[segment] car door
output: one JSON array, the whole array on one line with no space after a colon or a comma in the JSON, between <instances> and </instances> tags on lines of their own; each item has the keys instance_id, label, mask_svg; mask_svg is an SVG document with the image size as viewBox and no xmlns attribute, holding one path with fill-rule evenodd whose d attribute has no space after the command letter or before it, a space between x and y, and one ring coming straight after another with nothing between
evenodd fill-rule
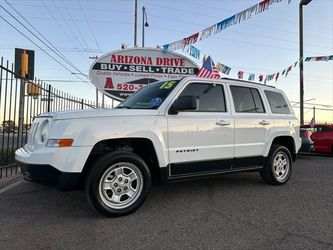
<instances>
[{"instance_id":1,"label":"car door","mask_svg":"<svg viewBox=\"0 0 333 250\"><path fill-rule=\"evenodd\" d=\"M315 151L318 152L328 153L331 152L332 148L332 129L326 126L322 125L315 125L315 132L312 134L311 139L312 137L315 143Z\"/></svg>"},{"instance_id":2,"label":"car door","mask_svg":"<svg viewBox=\"0 0 333 250\"><path fill-rule=\"evenodd\" d=\"M235 162L233 168L240 168L247 167L251 165L259 165L265 149L265 144L269 128L273 127L270 115L265 108L262 96L258 88L252 87L234 85L230 85L230 90L233 101L233 117L235 121Z\"/></svg>"},{"instance_id":3,"label":"car door","mask_svg":"<svg viewBox=\"0 0 333 250\"><path fill-rule=\"evenodd\" d=\"M198 82L193 82L186 85L178 96L174 100L180 96L197 96L197 110L191 111L180 112L176 115L172 114L167 114L168 130L168 145L170 165L170 176L189 175L204 173L208 172L213 173L225 170L229 170L232 162L234 152L233 145L234 141L233 122L228 104L229 100L225 94L225 86L222 84L217 84Z\"/></svg>"}]
</instances>

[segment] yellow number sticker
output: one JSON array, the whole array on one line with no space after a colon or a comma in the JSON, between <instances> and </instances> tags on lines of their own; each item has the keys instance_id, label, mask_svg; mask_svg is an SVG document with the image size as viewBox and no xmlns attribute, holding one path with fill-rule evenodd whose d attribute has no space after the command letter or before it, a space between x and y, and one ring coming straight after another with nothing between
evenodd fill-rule
<instances>
[{"instance_id":1,"label":"yellow number sticker","mask_svg":"<svg viewBox=\"0 0 333 250\"><path fill-rule=\"evenodd\" d=\"M168 89L172 88L175 83L175 81L168 81L170 82L165 82L164 84L160 86L160 89Z\"/></svg>"}]
</instances>

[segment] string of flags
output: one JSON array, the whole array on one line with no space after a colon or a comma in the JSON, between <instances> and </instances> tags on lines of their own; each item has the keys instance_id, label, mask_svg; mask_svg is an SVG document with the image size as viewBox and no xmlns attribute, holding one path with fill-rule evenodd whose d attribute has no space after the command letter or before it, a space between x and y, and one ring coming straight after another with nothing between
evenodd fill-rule
<instances>
[{"instance_id":1,"label":"string of flags","mask_svg":"<svg viewBox=\"0 0 333 250\"><path fill-rule=\"evenodd\" d=\"M212 25L206 28L200 32L197 32L189 36L174 42L167 44L163 44L163 51L173 51L186 48L192 44L194 44L198 41L204 40L211 36L219 33L223 30L240 23L249 19L254 15L259 14L267 10L273 4L281 2L283 0L262 0L262 1L230 17ZM288 0L288 4L292 1Z\"/></svg>"},{"instance_id":2,"label":"string of flags","mask_svg":"<svg viewBox=\"0 0 333 250\"><path fill-rule=\"evenodd\" d=\"M290 72L298 65L300 60L299 60L280 71L275 73L269 74L257 74L240 70L237 73L238 79L242 79L250 81L256 81L257 76L258 81L266 83L273 80L278 81L282 76L287 77ZM209 62L210 65L214 65L211 67L205 67L205 68L217 70L219 72L226 75L229 75L232 69L232 68L223 64L218 61L215 65L210 56L203 55L203 67ZM320 61L333 61L333 54L328 56L321 56L309 57L305 57L301 59L305 62ZM197 59L201 59L200 58L201 51L197 48L192 45L192 51L196 52L194 57L191 52L191 49L187 50L189 54ZM216 79L216 73L214 76Z\"/></svg>"}]
</instances>

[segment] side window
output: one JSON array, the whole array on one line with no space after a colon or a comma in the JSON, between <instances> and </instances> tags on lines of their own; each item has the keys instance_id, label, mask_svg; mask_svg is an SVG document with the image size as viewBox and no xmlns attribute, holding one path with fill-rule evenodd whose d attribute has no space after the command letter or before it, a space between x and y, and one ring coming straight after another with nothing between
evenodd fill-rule
<instances>
[{"instance_id":1,"label":"side window","mask_svg":"<svg viewBox=\"0 0 333 250\"><path fill-rule=\"evenodd\" d=\"M214 85L213 84L195 83L190 83L181 94L180 96L196 96L198 101L198 107L196 111L197 112L227 112L226 108L224 91L223 86L218 84Z\"/></svg>"},{"instance_id":2,"label":"side window","mask_svg":"<svg viewBox=\"0 0 333 250\"><path fill-rule=\"evenodd\" d=\"M257 89L255 89L251 88L252 97L253 97L255 104L256 108L256 112L261 113L265 113L265 111L263 103L259 93Z\"/></svg>"},{"instance_id":3,"label":"side window","mask_svg":"<svg viewBox=\"0 0 333 250\"><path fill-rule=\"evenodd\" d=\"M277 92L265 90L265 93L269 103L272 113L281 114L290 114L290 110L286 101L282 94Z\"/></svg>"},{"instance_id":4,"label":"side window","mask_svg":"<svg viewBox=\"0 0 333 250\"><path fill-rule=\"evenodd\" d=\"M319 127L316 126L317 131L315 132L328 132L332 131L332 129L328 127L324 126L317 126Z\"/></svg>"},{"instance_id":5,"label":"side window","mask_svg":"<svg viewBox=\"0 0 333 250\"><path fill-rule=\"evenodd\" d=\"M233 98L235 110L236 112L245 113L265 113L265 111L262 100L259 93L257 89L245 87L234 86L230 86L231 91Z\"/></svg>"}]
</instances>

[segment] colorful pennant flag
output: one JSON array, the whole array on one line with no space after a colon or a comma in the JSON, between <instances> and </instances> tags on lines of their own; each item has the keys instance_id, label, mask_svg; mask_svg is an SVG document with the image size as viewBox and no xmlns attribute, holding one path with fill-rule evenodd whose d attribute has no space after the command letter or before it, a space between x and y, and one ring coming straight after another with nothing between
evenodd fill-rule
<instances>
[{"instance_id":1,"label":"colorful pennant flag","mask_svg":"<svg viewBox=\"0 0 333 250\"><path fill-rule=\"evenodd\" d=\"M265 76L261 74L260 76L259 74L259 82L262 82L264 77Z\"/></svg>"},{"instance_id":2,"label":"colorful pennant flag","mask_svg":"<svg viewBox=\"0 0 333 250\"><path fill-rule=\"evenodd\" d=\"M240 71L236 74L238 75L238 79L243 79L244 73L244 71Z\"/></svg>"},{"instance_id":3,"label":"colorful pennant flag","mask_svg":"<svg viewBox=\"0 0 333 250\"><path fill-rule=\"evenodd\" d=\"M253 14L258 14L268 10L269 6L276 3L283 1L281 0L264 0L259 3L252 6L232 16L210 26L201 31L194 34L190 36L177 41L172 43L163 45L163 52L165 49L173 51L175 50L182 49L189 45L197 42L200 34L200 41L220 32L225 29L234 25L238 24L251 18Z\"/></svg>"},{"instance_id":4,"label":"colorful pennant flag","mask_svg":"<svg viewBox=\"0 0 333 250\"><path fill-rule=\"evenodd\" d=\"M250 72L248 79L250 81L254 81L255 77L255 74L251 73Z\"/></svg>"},{"instance_id":5,"label":"colorful pennant flag","mask_svg":"<svg viewBox=\"0 0 333 250\"><path fill-rule=\"evenodd\" d=\"M291 67L293 66L289 66L287 69L285 76L286 78L288 74L291 70L293 68Z\"/></svg>"},{"instance_id":6,"label":"colorful pennant flag","mask_svg":"<svg viewBox=\"0 0 333 250\"><path fill-rule=\"evenodd\" d=\"M217 63L216 66L217 70L222 73L224 74L229 75L229 74L231 70L231 68L227 66L220 63Z\"/></svg>"},{"instance_id":7,"label":"colorful pennant flag","mask_svg":"<svg viewBox=\"0 0 333 250\"><path fill-rule=\"evenodd\" d=\"M200 59L200 50L195 47L192 45L190 45L189 48L189 54L193 57L197 59Z\"/></svg>"}]
</instances>

